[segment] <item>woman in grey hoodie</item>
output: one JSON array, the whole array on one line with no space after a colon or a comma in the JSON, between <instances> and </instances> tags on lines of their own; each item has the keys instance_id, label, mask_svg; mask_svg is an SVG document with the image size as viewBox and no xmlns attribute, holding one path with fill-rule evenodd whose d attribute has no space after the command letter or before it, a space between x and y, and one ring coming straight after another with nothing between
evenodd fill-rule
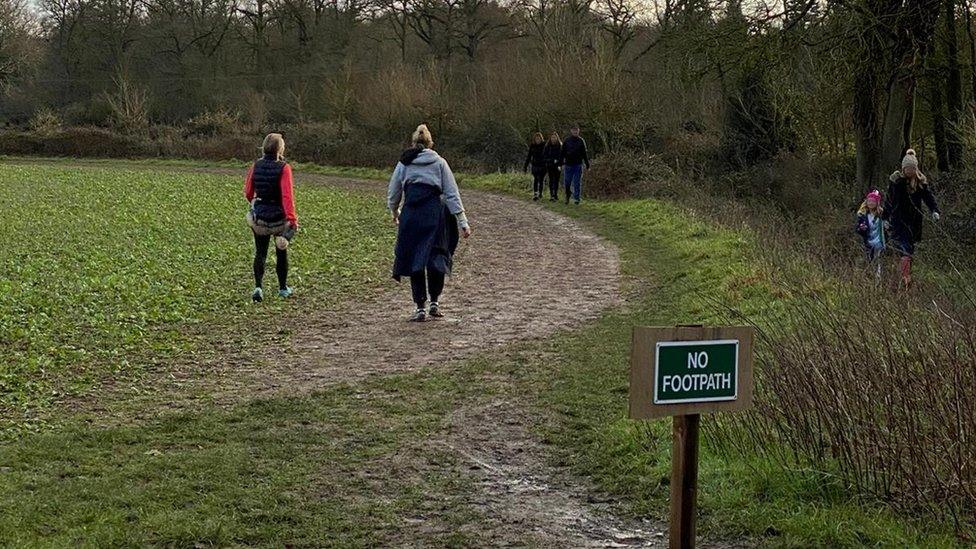
<instances>
[{"instance_id":1,"label":"woman in grey hoodie","mask_svg":"<svg viewBox=\"0 0 976 549\"><path fill-rule=\"evenodd\" d=\"M471 233L455 178L447 162L434 151L432 136L426 125L419 125L412 137L412 147L403 152L390 181L388 195L388 206L398 230L392 277L399 281L401 277L408 276L411 281L412 297L418 308L409 320L415 322L427 321L427 316L441 317L438 300L443 289L445 276L450 274L453 264L453 255L461 233L466 239ZM429 313L427 308L428 292L430 299Z\"/></svg>"}]
</instances>

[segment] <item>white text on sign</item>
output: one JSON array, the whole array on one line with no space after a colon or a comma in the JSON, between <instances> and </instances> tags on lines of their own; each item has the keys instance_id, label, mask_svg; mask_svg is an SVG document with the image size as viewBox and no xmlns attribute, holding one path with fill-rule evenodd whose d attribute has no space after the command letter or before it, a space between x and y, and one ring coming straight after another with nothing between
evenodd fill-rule
<instances>
[{"instance_id":1,"label":"white text on sign","mask_svg":"<svg viewBox=\"0 0 976 549\"><path fill-rule=\"evenodd\" d=\"M699 368L703 369L707 367L708 361L708 354L703 351L702 352L694 353L693 352L688 354L688 369Z\"/></svg>"}]
</instances>

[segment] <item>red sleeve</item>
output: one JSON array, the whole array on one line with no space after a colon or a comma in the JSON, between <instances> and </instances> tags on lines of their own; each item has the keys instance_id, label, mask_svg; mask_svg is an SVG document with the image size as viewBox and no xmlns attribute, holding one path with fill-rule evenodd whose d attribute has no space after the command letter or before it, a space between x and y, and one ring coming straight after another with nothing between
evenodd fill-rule
<instances>
[{"instance_id":1,"label":"red sleeve","mask_svg":"<svg viewBox=\"0 0 976 549\"><path fill-rule=\"evenodd\" d=\"M280 183L282 202L286 216L293 226L297 227L298 223L294 205L293 190L293 184L292 171L290 165L286 164L283 169Z\"/></svg>"},{"instance_id":2,"label":"red sleeve","mask_svg":"<svg viewBox=\"0 0 976 549\"><path fill-rule=\"evenodd\" d=\"M244 195L248 202L250 202L253 200L254 196L253 179L252 181L254 166L252 165L248 170L245 180L244 189Z\"/></svg>"}]
</instances>

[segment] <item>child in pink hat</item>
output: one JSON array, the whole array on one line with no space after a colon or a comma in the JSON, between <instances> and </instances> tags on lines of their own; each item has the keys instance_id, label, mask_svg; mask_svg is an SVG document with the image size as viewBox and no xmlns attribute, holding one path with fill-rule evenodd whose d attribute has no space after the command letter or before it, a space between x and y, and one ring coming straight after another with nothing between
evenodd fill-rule
<instances>
[{"instance_id":1,"label":"child in pink hat","mask_svg":"<svg viewBox=\"0 0 976 549\"><path fill-rule=\"evenodd\" d=\"M869 266L874 273L877 283L881 282L882 266L881 257L885 247L884 222L882 218L883 212L881 195L879 191L873 190L867 194L858 211L857 221L854 229L863 239L865 254Z\"/></svg>"}]
</instances>

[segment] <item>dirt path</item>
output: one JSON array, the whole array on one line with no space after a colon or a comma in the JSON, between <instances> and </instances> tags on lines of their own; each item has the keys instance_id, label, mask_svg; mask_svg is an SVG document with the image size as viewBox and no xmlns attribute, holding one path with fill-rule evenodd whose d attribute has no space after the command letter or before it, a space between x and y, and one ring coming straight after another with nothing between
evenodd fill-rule
<instances>
[{"instance_id":1,"label":"dirt path","mask_svg":"<svg viewBox=\"0 0 976 549\"><path fill-rule=\"evenodd\" d=\"M514 343L548 336L559 330L575 328L619 302L618 258L616 249L574 222L545 209L507 197L469 191L463 196L476 234L459 245L454 276L448 280L441 304L446 317L421 324L404 322L413 309L408 281L390 281L383 290L364 302L347 304L347 310L307 316L292 338L291 347L266 358L277 367L269 370L260 359L240 366L222 385L228 391L307 392L338 381L349 381L372 375L407 371L469 357Z\"/></svg>"},{"instance_id":2,"label":"dirt path","mask_svg":"<svg viewBox=\"0 0 976 549\"><path fill-rule=\"evenodd\" d=\"M613 515L617 505L613 500L584 485L568 471L554 467L547 462L546 450L528 428L537 418L529 417L519 404L507 399L494 399L487 402L457 410L452 417L452 429L445 443L467 463L469 475L475 480L479 490L467 503L482 510L489 523L482 526L492 532L495 545L523 545L530 538L533 545L548 547L667 547L667 539L664 526L654 521L623 520Z\"/></svg>"}]
</instances>

